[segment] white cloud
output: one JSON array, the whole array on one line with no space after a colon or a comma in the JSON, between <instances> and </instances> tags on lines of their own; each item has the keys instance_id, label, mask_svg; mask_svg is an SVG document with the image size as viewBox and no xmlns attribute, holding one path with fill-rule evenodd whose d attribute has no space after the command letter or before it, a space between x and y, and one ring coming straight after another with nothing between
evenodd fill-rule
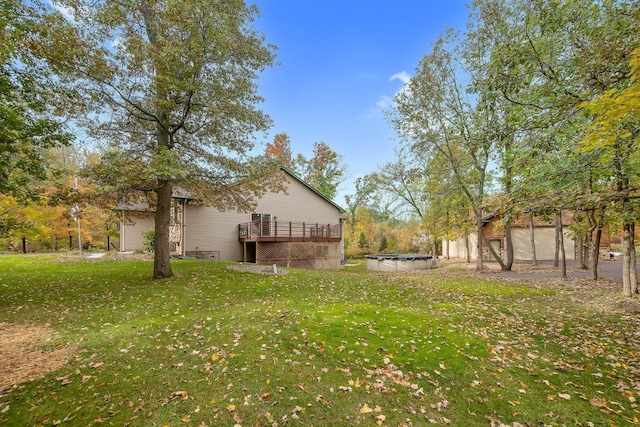
<instances>
[{"instance_id":1,"label":"white cloud","mask_svg":"<svg viewBox=\"0 0 640 427\"><path fill-rule=\"evenodd\" d=\"M401 71L401 72L393 74L389 79L389 81L398 80L399 80L404 84L406 84L410 82L411 77L407 72L403 71Z\"/></svg>"},{"instance_id":2,"label":"white cloud","mask_svg":"<svg viewBox=\"0 0 640 427\"><path fill-rule=\"evenodd\" d=\"M407 72L401 71L390 76L388 81L391 82L398 79L402 84L402 87L396 91L393 95L383 95L379 97L374 106L370 107L365 113L365 117L370 118L376 118L381 117L382 113L393 106L393 99L398 94L408 91L408 84L410 83L411 77Z\"/></svg>"},{"instance_id":3,"label":"white cloud","mask_svg":"<svg viewBox=\"0 0 640 427\"><path fill-rule=\"evenodd\" d=\"M395 80L399 80L403 83L402 87L398 90L394 96L385 95L381 96L375 104L375 107L371 108L367 113L367 117L372 117L377 116L383 111L389 108L393 105L393 98L399 93L404 92L408 90L408 85L412 77L405 71L401 71L392 75L389 79L390 82Z\"/></svg>"},{"instance_id":4,"label":"white cloud","mask_svg":"<svg viewBox=\"0 0 640 427\"><path fill-rule=\"evenodd\" d=\"M392 98L388 96L384 95L386 96L382 96L376 103L376 106L381 110L386 108L390 106L392 101Z\"/></svg>"}]
</instances>

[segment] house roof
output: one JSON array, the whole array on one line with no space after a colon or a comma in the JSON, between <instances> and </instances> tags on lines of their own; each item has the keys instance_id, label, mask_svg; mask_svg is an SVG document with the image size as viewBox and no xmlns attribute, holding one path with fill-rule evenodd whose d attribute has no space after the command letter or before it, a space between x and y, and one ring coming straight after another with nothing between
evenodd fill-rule
<instances>
[{"instance_id":1,"label":"house roof","mask_svg":"<svg viewBox=\"0 0 640 427\"><path fill-rule=\"evenodd\" d=\"M279 168L292 178L300 183L324 200L336 208L341 214L345 212L345 210L330 199L311 186L289 169L283 166ZM116 210L121 210L143 212L153 212L154 210L150 205L150 203L142 202L130 202L119 203L116 207ZM192 199L192 197L188 191L180 187L174 187L172 190L172 198L177 199Z\"/></svg>"},{"instance_id":2,"label":"house roof","mask_svg":"<svg viewBox=\"0 0 640 427\"><path fill-rule=\"evenodd\" d=\"M281 165L280 169L293 178L302 184L313 192L320 197L338 209L340 213L344 213L345 210L330 199L321 193L316 189L310 185L301 178L297 176L294 172L287 168Z\"/></svg>"}]
</instances>

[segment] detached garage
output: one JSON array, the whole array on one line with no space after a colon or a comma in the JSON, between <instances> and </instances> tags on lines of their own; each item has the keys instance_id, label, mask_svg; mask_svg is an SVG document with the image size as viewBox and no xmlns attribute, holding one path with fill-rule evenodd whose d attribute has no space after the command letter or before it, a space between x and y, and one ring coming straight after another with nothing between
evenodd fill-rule
<instances>
[{"instance_id":1,"label":"detached garage","mask_svg":"<svg viewBox=\"0 0 640 427\"><path fill-rule=\"evenodd\" d=\"M534 218L534 228L536 259L540 261L547 260L555 260L555 225L540 218ZM514 261L532 261L532 255L531 232L528 220L522 220L512 224L512 238L514 250ZM483 231L493 250L505 260L504 252L506 245L503 227L498 225L499 218L494 215L483 217ZM477 259L477 252L476 248L477 236L475 233L466 238L462 237L456 241L443 241L443 252L457 258L467 258L467 251L470 251L469 259ZM572 218L571 213L563 213L562 219L563 223L563 239L566 259L571 260L577 260L577 245L569 230L569 225ZM482 246L482 256L484 260L491 260L492 256L485 241ZM604 236L601 245L609 246L608 236Z\"/></svg>"},{"instance_id":2,"label":"detached garage","mask_svg":"<svg viewBox=\"0 0 640 427\"><path fill-rule=\"evenodd\" d=\"M543 227L539 226L534 228L536 258L539 260L553 260L555 257L555 227L551 226ZM512 227L512 235L514 250L514 261L528 261L532 260L531 232L529 228ZM563 227L564 238L563 239L566 258L572 260L576 259L576 243L568 233L568 227Z\"/></svg>"}]
</instances>

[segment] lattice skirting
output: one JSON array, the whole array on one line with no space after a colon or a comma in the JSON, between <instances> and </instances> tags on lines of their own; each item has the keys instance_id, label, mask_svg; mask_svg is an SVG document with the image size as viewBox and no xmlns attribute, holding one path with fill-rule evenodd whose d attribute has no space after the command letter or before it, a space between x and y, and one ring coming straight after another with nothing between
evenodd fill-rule
<instances>
[{"instance_id":1,"label":"lattice skirting","mask_svg":"<svg viewBox=\"0 0 640 427\"><path fill-rule=\"evenodd\" d=\"M275 265L286 267L301 268L323 270L335 270L339 269L340 263L340 246L338 243L300 242L278 242L261 243L257 243L256 257L258 264Z\"/></svg>"}]
</instances>

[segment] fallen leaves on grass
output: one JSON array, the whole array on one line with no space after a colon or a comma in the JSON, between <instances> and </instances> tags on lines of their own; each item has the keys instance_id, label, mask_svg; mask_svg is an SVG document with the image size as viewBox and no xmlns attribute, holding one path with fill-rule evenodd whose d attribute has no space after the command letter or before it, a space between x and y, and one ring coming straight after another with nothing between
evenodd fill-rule
<instances>
[{"instance_id":1,"label":"fallen leaves on grass","mask_svg":"<svg viewBox=\"0 0 640 427\"><path fill-rule=\"evenodd\" d=\"M70 346L54 346L56 334L48 325L20 325L0 323L0 373L0 394L23 382L39 378L50 372L61 368L69 359L76 349ZM71 381L67 379L66 385Z\"/></svg>"}]
</instances>

